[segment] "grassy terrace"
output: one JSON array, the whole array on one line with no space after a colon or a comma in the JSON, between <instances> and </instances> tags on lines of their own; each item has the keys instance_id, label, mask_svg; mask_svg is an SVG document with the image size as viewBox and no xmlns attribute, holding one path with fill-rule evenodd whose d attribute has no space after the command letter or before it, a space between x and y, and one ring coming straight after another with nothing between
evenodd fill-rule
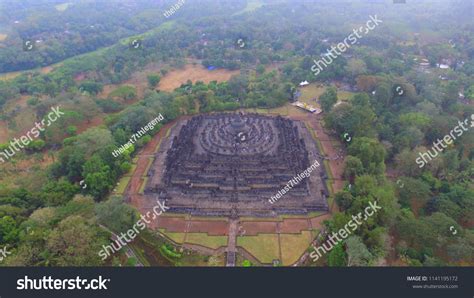
<instances>
[{"instance_id":1,"label":"grassy terrace","mask_svg":"<svg viewBox=\"0 0 474 298\"><path fill-rule=\"evenodd\" d=\"M269 264L275 259L280 259L280 252L278 234L260 234L256 236L245 236L237 238L237 246L242 247L248 251L259 260L263 263Z\"/></svg>"},{"instance_id":2,"label":"grassy terrace","mask_svg":"<svg viewBox=\"0 0 474 298\"><path fill-rule=\"evenodd\" d=\"M165 229L159 229L159 231L172 241L178 244L188 243L191 244L195 244L214 249L227 245L228 237L226 236L210 236L206 233L188 233L170 232L166 232Z\"/></svg>"}]
</instances>

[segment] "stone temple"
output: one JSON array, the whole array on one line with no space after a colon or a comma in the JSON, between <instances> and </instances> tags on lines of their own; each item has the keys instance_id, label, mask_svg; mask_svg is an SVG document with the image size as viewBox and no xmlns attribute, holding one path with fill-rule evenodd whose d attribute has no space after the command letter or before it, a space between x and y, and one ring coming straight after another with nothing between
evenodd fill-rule
<instances>
[{"instance_id":1,"label":"stone temple","mask_svg":"<svg viewBox=\"0 0 474 298\"><path fill-rule=\"evenodd\" d=\"M259 216L270 217L282 214L307 214L308 212L328 210L326 197L328 193L325 182L326 176L322 160L315 142L303 122L290 120L279 116L273 117L256 114L225 113L194 116L190 119L182 121L172 128L169 137L163 141L148 172L148 181L144 192L151 203L156 199L165 200L170 208L169 212L206 216ZM273 204L269 203L269 199L285 187L290 180L307 169L317 160L321 165L312 172L310 177L300 182Z\"/></svg>"}]
</instances>

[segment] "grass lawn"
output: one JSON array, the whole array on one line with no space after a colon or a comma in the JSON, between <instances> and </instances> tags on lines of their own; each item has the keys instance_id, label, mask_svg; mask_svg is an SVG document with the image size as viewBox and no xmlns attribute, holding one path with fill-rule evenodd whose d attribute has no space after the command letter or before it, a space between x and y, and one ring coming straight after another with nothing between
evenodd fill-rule
<instances>
[{"instance_id":1,"label":"grass lawn","mask_svg":"<svg viewBox=\"0 0 474 298\"><path fill-rule=\"evenodd\" d=\"M285 219L304 219L316 217L324 214L328 212L318 211L313 211L315 212L311 212L306 215L278 215L278 217L267 218L259 217L241 217L240 219L243 223L243 221L248 222L254 221L261 222L267 222L282 221Z\"/></svg>"},{"instance_id":2,"label":"grass lawn","mask_svg":"<svg viewBox=\"0 0 474 298\"><path fill-rule=\"evenodd\" d=\"M153 163L154 159L154 157L149 157L148 159L149 161L145 171L144 170L144 175L146 176L149 170Z\"/></svg>"},{"instance_id":3,"label":"grass lawn","mask_svg":"<svg viewBox=\"0 0 474 298\"><path fill-rule=\"evenodd\" d=\"M339 100L346 101L347 101L351 100L353 96L357 94L358 93L353 92L343 91L338 90L337 92L337 96Z\"/></svg>"},{"instance_id":4,"label":"grass lawn","mask_svg":"<svg viewBox=\"0 0 474 298\"><path fill-rule=\"evenodd\" d=\"M286 116L289 114L289 110L290 106L287 104L281 107L275 108L273 108L268 110L268 113L273 114L281 115Z\"/></svg>"},{"instance_id":5,"label":"grass lawn","mask_svg":"<svg viewBox=\"0 0 474 298\"><path fill-rule=\"evenodd\" d=\"M165 235L173 241L179 244L182 244L184 241L185 233L171 232L165 232L165 229L159 229L160 232Z\"/></svg>"},{"instance_id":6,"label":"grass lawn","mask_svg":"<svg viewBox=\"0 0 474 298\"><path fill-rule=\"evenodd\" d=\"M313 83L309 85L298 89L301 91L301 95L298 100L302 102L309 103L314 105L315 103L314 98L319 98L323 94L326 89L325 87L320 87Z\"/></svg>"},{"instance_id":7,"label":"grass lawn","mask_svg":"<svg viewBox=\"0 0 474 298\"><path fill-rule=\"evenodd\" d=\"M130 174L134 173L135 170L137 166L137 164L132 164L130 171L125 175L132 175Z\"/></svg>"},{"instance_id":8,"label":"grass lawn","mask_svg":"<svg viewBox=\"0 0 474 298\"><path fill-rule=\"evenodd\" d=\"M132 166L129 172L123 176L122 177L119 181L117 186L115 187L116 191L114 191L114 194L123 194L131 178L131 176L130 176L135 170L137 166L136 164L132 164Z\"/></svg>"},{"instance_id":9,"label":"grass lawn","mask_svg":"<svg viewBox=\"0 0 474 298\"><path fill-rule=\"evenodd\" d=\"M139 190L139 194L143 194L148 180L148 177L144 177L142 178L143 180Z\"/></svg>"},{"instance_id":10,"label":"grass lawn","mask_svg":"<svg viewBox=\"0 0 474 298\"><path fill-rule=\"evenodd\" d=\"M302 231L302 234L281 234L280 237L282 258L282 262L284 266L289 266L296 262L300 256L304 253L310 244L312 240L311 233L310 231Z\"/></svg>"},{"instance_id":11,"label":"grass lawn","mask_svg":"<svg viewBox=\"0 0 474 298\"><path fill-rule=\"evenodd\" d=\"M298 89L301 91L301 95L299 99L299 101L310 103L314 105L315 105L315 101L312 99L317 98L319 98L323 94L326 89L326 87L321 87L314 83L313 83L309 85ZM353 96L357 94L358 93L339 90L338 88L337 92L337 96L339 100L344 101L349 101Z\"/></svg>"},{"instance_id":12,"label":"grass lawn","mask_svg":"<svg viewBox=\"0 0 474 298\"><path fill-rule=\"evenodd\" d=\"M305 218L303 219L317 217L319 216L328 213L324 211L312 211L314 212L309 212L308 214L304 216L298 215L281 215L280 218L285 219L303 218Z\"/></svg>"},{"instance_id":13,"label":"grass lawn","mask_svg":"<svg viewBox=\"0 0 474 298\"><path fill-rule=\"evenodd\" d=\"M330 195L327 200L329 208L331 208L334 203L334 195ZM331 185L332 186L332 182ZM332 189L332 187L330 188ZM332 192L333 194L333 191Z\"/></svg>"},{"instance_id":14,"label":"grass lawn","mask_svg":"<svg viewBox=\"0 0 474 298\"><path fill-rule=\"evenodd\" d=\"M216 249L222 246L226 246L227 244L227 236L208 236L207 233L187 233L186 243L196 244L204 246L209 248Z\"/></svg>"},{"instance_id":15,"label":"grass lawn","mask_svg":"<svg viewBox=\"0 0 474 298\"><path fill-rule=\"evenodd\" d=\"M131 178L130 176L123 176L119 181L118 186L115 187L116 191L113 192L116 194L123 194Z\"/></svg>"},{"instance_id":16,"label":"grass lawn","mask_svg":"<svg viewBox=\"0 0 474 298\"><path fill-rule=\"evenodd\" d=\"M277 234L260 234L256 236L245 236L237 238L237 245L245 249L258 259L261 263L271 263L275 259L280 259L279 252L279 243Z\"/></svg>"}]
</instances>

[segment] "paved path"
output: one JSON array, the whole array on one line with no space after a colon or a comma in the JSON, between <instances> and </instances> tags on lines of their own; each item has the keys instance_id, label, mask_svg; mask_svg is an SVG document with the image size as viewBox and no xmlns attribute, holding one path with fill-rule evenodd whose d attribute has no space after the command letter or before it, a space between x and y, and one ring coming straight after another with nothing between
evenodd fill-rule
<instances>
[{"instance_id":1,"label":"paved path","mask_svg":"<svg viewBox=\"0 0 474 298\"><path fill-rule=\"evenodd\" d=\"M230 219L229 225L228 238L228 245L226 250L227 254L226 266L229 267L234 267L235 265L236 247L236 242L238 230L238 226L239 220L237 219Z\"/></svg>"}]
</instances>

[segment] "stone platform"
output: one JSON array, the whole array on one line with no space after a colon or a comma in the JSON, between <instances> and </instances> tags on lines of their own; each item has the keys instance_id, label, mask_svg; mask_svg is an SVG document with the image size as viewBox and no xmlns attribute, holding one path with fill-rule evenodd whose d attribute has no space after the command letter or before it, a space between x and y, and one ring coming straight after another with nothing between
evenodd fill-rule
<instances>
[{"instance_id":1,"label":"stone platform","mask_svg":"<svg viewBox=\"0 0 474 298\"><path fill-rule=\"evenodd\" d=\"M180 122L171 129L169 137L164 139L147 174L149 178L144 193L151 206L155 204L155 199L166 200L166 205L171 207L170 213L185 213L196 216L214 216L235 218L244 216L261 217L272 217L283 214L304 215L312 211L328 211L326 198L328 194L324 181L326 175L321 156L313 139L303 123L278 116L272 117L257 114L219 113L220 114L200 115ZM295 186L275 203L271 204L268 200L286 186L289 181L307 169L316 160L321 164L310 176Z\"/></svg>"}]
</instances>

